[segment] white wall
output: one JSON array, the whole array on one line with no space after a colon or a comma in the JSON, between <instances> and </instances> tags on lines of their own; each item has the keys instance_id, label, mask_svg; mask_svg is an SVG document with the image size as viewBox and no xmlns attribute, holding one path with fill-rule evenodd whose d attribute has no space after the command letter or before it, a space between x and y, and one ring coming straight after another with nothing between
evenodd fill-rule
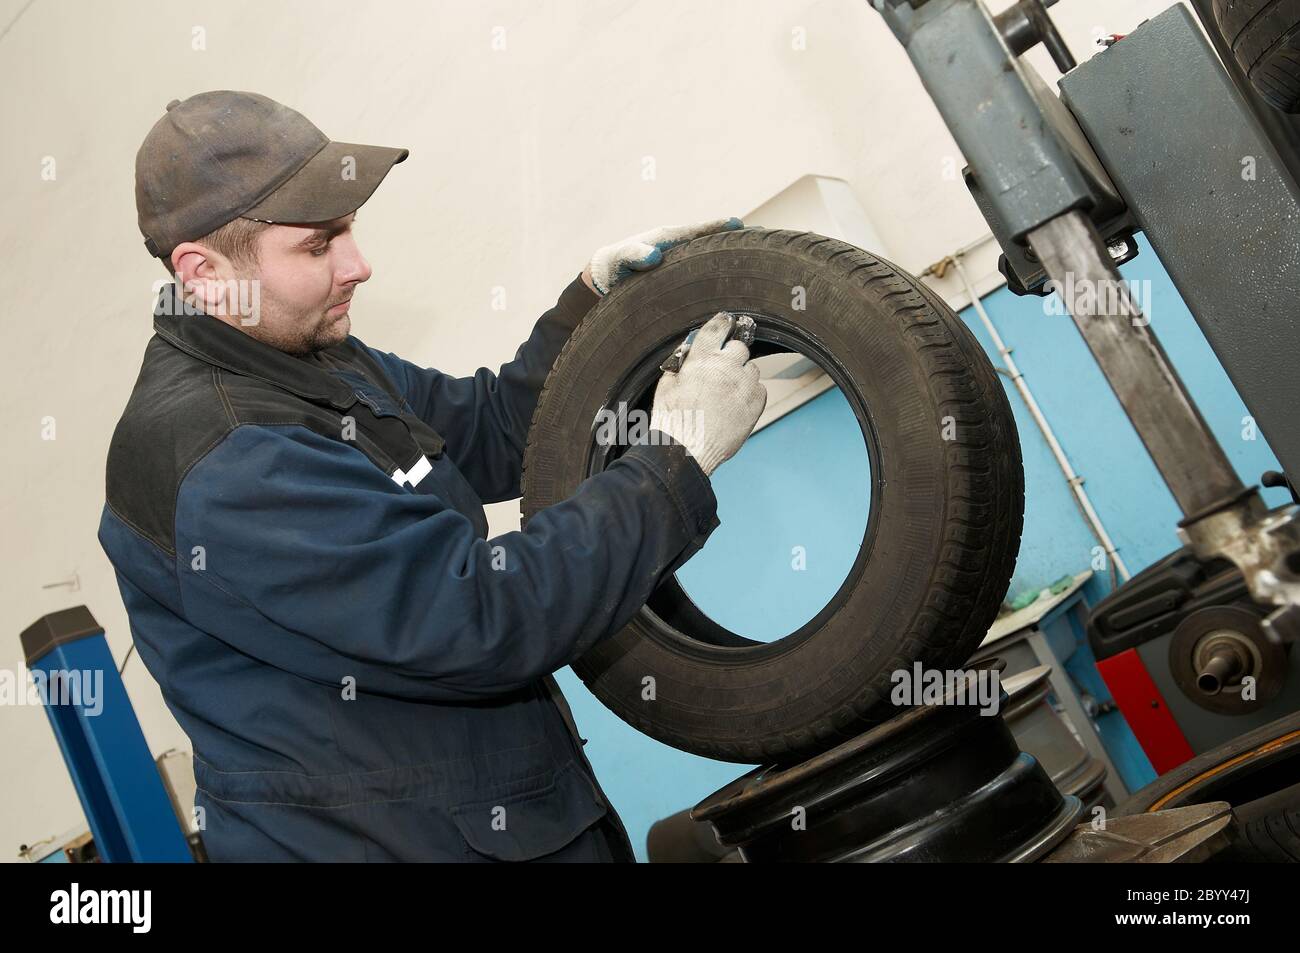
<instances>
[{"instance_id":1,"label":"white wall","mask_svg":"<svg viewBox=\"0 0 1300 953\"><path fill-rule=\"evenodd\" d=\"M369 343L457 374L508 360L533 323L598 246L649 226L745 213L808 173L842 178L853 188L894 261L915 272L987 231L959 178L942 174L964 164L897 42L864 0L542 0L353 3L349 0L254 2L0 0L0 178L4 212L0 243L0 313L7 346L11 424L0 481L0 543L4 548L0 669L24 670L16 633L47 612L84 602L105 627L116 659L129 648L129 633L111 569L96 541L107 442L132 386L150 330L151 285L163 272L145 253L134 221L133 162L139 142L170 100L217 87L257 91L293 106L335 139L408 147L412 151L361 212L356 234L376 273L353 303L353 332ZM0 859L14 859L18 846L80 825L80 808L43 712L27 707L0 707ZM1167 0L1065 0L1051 11L1079 59L1091 55L1095 33L1124 32L1169 5ZM124 678L152 750L188 746L145 669L133 658ZM982 289L996 283L988 250L973 261ZM493 509L493 531L505 530L518 511L508 504ZM41 588L77 573L81 590ZM506 288L507 311L489 307L495 285ZM1030 56L1047 78L1057 75L1041 49ZM55 417L56 440L41 440L42 418ZM42 179L44 157L54 158L56 179ZM504 28L505 50L492 50L495 28ZM654 157L655 178L642 177L646 156Z\"/></svg>"}]
</instances>

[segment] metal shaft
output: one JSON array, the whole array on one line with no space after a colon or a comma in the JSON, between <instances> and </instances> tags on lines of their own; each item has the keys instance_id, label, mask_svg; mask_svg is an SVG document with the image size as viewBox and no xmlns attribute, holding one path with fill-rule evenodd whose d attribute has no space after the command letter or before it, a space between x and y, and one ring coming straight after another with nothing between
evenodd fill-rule
<instances>
[{"instance_id":1,"label":"metal shaft","mask_svg":"<svg viewBox=\"0 0 1300 953\"><path fill-rule=\"evenodd\" d=\"M1061 215L1028 234L1030 243L1062 297L1084 339L1183 513L1188 516L1241 494L1244 487L1151 329L1131 298L1095 227L1083 212L1075 210Z\"/></svg>"}]
</instances>

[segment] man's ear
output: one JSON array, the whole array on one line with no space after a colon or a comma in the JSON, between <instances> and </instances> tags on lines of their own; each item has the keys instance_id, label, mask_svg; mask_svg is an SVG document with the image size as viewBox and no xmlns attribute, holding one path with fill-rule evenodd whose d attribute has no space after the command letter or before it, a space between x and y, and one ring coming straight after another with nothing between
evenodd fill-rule
<instances>
[{"instance_id":1,"label":"man's ear","mask_svg":"<svg viewBox=\"0 0 1300 953\"><path fill-rule=\"evenodd\" d=\"M178 284L184 301L210 313L220 313L226 290L224 276L227 263L220 254L194 242L183 242L171 252L172 271L178 278Z\"/></svg>"}]
</instances>

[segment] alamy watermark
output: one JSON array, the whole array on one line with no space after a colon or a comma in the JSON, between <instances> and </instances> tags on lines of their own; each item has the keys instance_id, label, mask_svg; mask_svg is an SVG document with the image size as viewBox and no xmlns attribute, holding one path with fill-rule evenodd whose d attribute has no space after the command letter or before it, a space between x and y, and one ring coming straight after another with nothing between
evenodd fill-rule
<instances>
[{"instance_id":1,"label":"alamy watermark","mask_svg":"<svg viewBox=\"0 0 1300 953\"><path fill-rule=\"evenodd\" d=\"M915 662L911 669L898 669L891 673L892 688L890 698L892 705L909 707L945 705L978 707L982 716L996 716L1000 709L1000 674L996 669L949 670L927 669L919 662Z\"/></svg>"},{"instance_id":2,"label":"alamy watermark","mask_svg":"<svg viewBox=\"0 0 1300 953\"><path fill-rule=\"evenodd\" d=\"M28 674L0 668L0 706L40 705L79 706L88 717L96 716L103 711L103 687L104 673L102 669L89 670L33 669Z\"/></svg>"},{"instance_id":3,"label":"alamy watermark","mask_svg":"<svg viewBox=\"0 0 1300 953\"><path fill-rule=\"evenodd\" d=\"M703 411L691 408L671 411L658 410L654 414L638 408L629 408L626 402L620 402L616 408L601 408L592 423L597 444L603 447L646 444L657 445L671 442L662 438L660 434L668 434L679 443L691 445L703 432Z\"/></svg>"},{"instance_id":4,"label":"alamy watermark","mask_svg":"<svg viewBox=\"0 0 1300 953\"><path fill-rule=\"evenodd\" d=\"M61 925L87 924L92 925L129 925L134 933L148 933L151 928L151 889L104 889L82 888L78 882L72 882L67 890L56 890L51 893L49 919L52 924Z\"/></svg>"},{"instance_id":5,"label":"alamy watermark","mask_svg":"<svg viewBox=\"0 0 1300 953\"><path fill-rule=\"evenodd\" d=\"M201 306L198 302L196 291L197 281L186 284L179 273L174 273L173 278L179 294L160 296L161 289L169 283L167 279L159 279L152 283L154 314L168 316L195 316L203 314L218 317L237 317L243 326L254 326L260 323L260 279L235 279L213 280L208 283L221 287L216 302Z\"/></svg>"},{"instance_id":6,"label":"alamy watermark","mask_svg":"<svg viewBox=\"0 0 1300 953\"><path fill-rule=\"evenodd\" d=\"M1152 304L1152 283L1149 279L1133 280L1123 279L1117 280L1076 277L1073 272L1066 272L1064 283L1050 278L1043 287L1049 293L1043 300L1044 313L1048 315L1072 314L1076 317L1117 316L1129 318L1134 326L1145 326L1150 323Z\"/></svg>"}]
</instances>

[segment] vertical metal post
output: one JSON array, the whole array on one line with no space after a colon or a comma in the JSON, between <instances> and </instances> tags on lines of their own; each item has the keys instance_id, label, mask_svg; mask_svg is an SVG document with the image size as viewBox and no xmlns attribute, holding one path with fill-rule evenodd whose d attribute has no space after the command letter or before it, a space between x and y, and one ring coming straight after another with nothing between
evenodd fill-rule
<instances>
[{"instance_id":1,"label":"vertical metal post","mask_svg":"<svg viewBox=\"0 0 1300 953\"><path fill-rule=\"evenodd\" d=\"M1071 211L1030 232L1029 241L1069 309L1080 332L1185 516L1190 516L1237 498L1246 490L1123 282L1095 227L1083 212Z\"/></svg>"},{"instance_id":2,"label":"vertical metal post","mask_svg":"<svg viewBox=\"0 0 1300 953\"><path fill-rule=\"evenodd\" d=\"M85 606L48 614L22 632L21 639L28 667L45 687L45 708L91 829L99 856L107 862L190 862L194 861L99 625Z\"/></svg>"}]
</instances>

